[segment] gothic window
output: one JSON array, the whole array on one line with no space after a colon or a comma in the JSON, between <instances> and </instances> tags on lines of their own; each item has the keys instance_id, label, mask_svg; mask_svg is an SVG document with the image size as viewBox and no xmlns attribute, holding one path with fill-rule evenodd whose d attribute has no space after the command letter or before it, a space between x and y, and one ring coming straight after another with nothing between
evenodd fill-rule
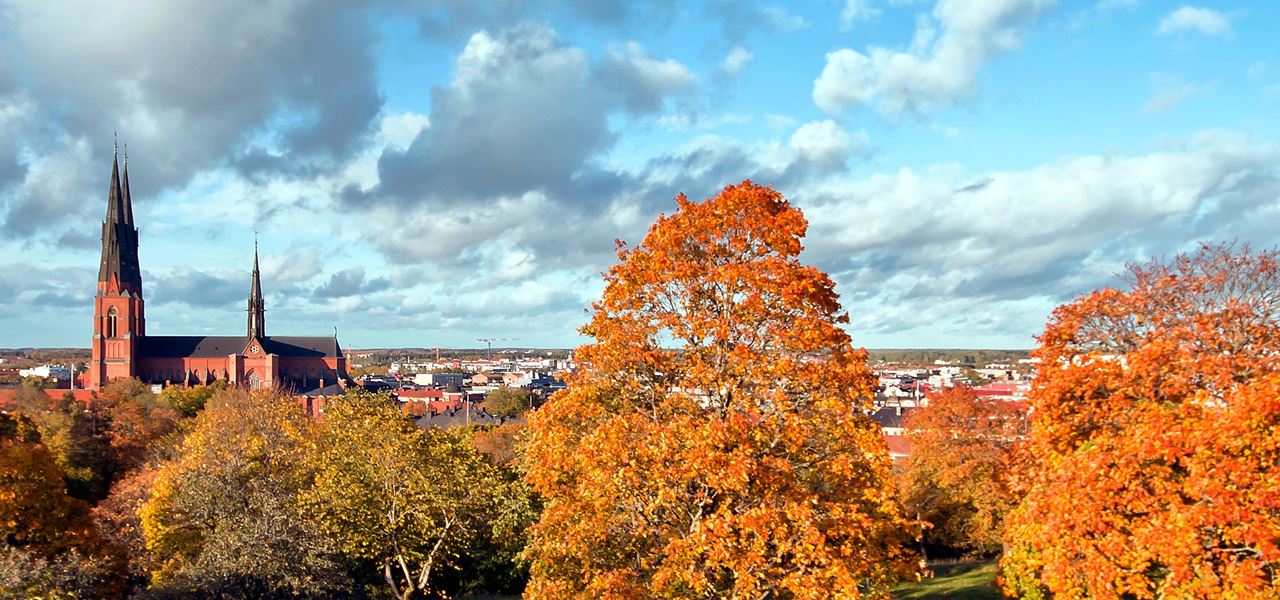
<instances>
[{"instance_id":1,"label":"gothic window","mask_svg":"<svg viewBox=\"0 0 1280 600\"><path fill-rule=\"evenodd\" d=\"M117 338L117 312L115 307L109 308L106 325L106 338Z\"/></svg>"}]
</instances>

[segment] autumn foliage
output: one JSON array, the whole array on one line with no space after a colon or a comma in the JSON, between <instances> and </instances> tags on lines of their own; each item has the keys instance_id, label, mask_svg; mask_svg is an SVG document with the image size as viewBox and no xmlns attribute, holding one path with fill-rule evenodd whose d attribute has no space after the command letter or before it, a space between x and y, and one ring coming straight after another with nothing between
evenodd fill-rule
<instances>
[{"instance_id":1,"label":"autumn foliage","mask_svg":"<svg viewBox=\"0 0 1280 600\"><path fill-rule=\"evenodd\" d=\"M1036 350L1042 369L1031 394L1033 420L1028 445L1030 460L1020 475L1024 499L1011 515L1006 538L1010 549L1002 563L1007 591L1026 597L1085 598L1274 598L1280 595L1280 375L1280 274L1275 253L1208 245L1195 253L1131 268L1127 288L1096 291L1056 310Z\"/></svg>"},{"instance_id":2,"label":"autumn foliage","mask_svg":"<svg viewBox=\"0 0 1280 600\"><path fill-rule=\"evenodd\" d=\"M605 275L606 289L583 332L595 340L575 352L581 369L569 379L569 389L532 414L525 462L530 483L547 501L527 554L533 560L528 596L535 598L664 597L879 597L907 562L910 527L896 506L886 450L877 427L859 411L871 398L873 380L862 351L854 349L839 324L847 320L828 275L798 260L807 224L800 212L774 190L744 181L699 204L680 196L676 213L659 218L639 247L618 250L620 262Z\"/></svg>"},{"instance_id":3,"label":"autumn foliage","mask_svg":"<svg viewBox=\"0 0 1280 600\"><path fill-rule=\"evenodd\" d=\"M901 483L904 504L909 513L927 523L923 536L928 543L970 553L984 554L998 551L1001 547L1004 518L1016 500L1008 486L1008 475L1015 455L1014 447L1025 431L1025 407L1021 402L981 399L967 386L957 386L929 396L927 405L908 414L903 423L910 441L911 454L901 466Z\"/></svg>"}]
</instances>

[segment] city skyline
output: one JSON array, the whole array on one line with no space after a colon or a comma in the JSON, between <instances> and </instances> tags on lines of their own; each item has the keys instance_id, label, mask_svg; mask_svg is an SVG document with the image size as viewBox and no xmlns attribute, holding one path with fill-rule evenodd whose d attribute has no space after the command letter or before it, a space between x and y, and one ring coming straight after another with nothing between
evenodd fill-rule
<instances>
[{"instance_id":1,"label":"city skyline","mask_svg":"<svg viewBox=\"0 0 1280 600\"><path fill-rule=\"evenodd\" d=\"M129 149L150 334L231 334L241 329L256 230L261 241L263 288L274 334L340 329L347 347L479 347L476 337L511 337L515 346L570 348L613 258L614 238L637 243L658 213L673 211L675 193L701 199L745 178L772 184L805 212L810 224L804 259L831 273L850 316L854 344L870 347L1029 348L1054 305L1109 283L1125 263L1192 249L1200 241L1230 240L1270 247L1280 240L1270 223L1280 212L1280 126L1266 118L1280 107L1280 53L1270 33L1280 8L1245 3L1198 6L1119 0L1082 4L997 0L964 3L849 0L808 4L666 3L389 4L374 8L315 5L13 3L0 13L0 135L0 227L0 347L86 347L114 131Z\"/></svg>"}]
</instances>

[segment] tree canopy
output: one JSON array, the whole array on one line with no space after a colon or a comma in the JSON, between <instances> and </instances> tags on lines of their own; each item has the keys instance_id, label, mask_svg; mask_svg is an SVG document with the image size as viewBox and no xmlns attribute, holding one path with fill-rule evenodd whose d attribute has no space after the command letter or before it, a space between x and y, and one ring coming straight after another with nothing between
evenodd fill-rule
<instances>
[{"instance_id":1,"label":"tree canopy","mask_svg":"<svg viewBox=\"0 0 1280 600\"><path fill-rule=\"evenodd\" d=\"M322 596L350 588L344 567L337 559L337 546L313 527L299 496L309 487L314 472L308 458L311 423L291 398L230 388L213 396L182 443L178 456L161 466L139 513L147 551L161 558L151 580L152 588L174 593L204 593L237 596Z\"/></svg>"},{"instance_id":2,"label":"tree canopy","mask_svg":"<svg viewBox=\"0 0 1280 600\"><path fill-rule=\"evenodd\" d=\"M1130 267L1126 288L1094 291L1055 311L1035 351L1043 366L1030 395L1032 422L1025 465L1019 476L1025 497L1011 515L1006 538L1010 550L1002 562L1007 591L1028 597L1082 598L1229 597L1274 597L1280 580L1280 387L1280 274L1276 253L1216 244L1190 254Z\"/></svg>"},{"instance_id":3,"label":"tree canopy","mask_svg":"<svg viewBox=\"0 0 1280 600\"><path fill-rule=\"evenodd\" d=\"M810 597L884 595L885 587L906 565L909 528L895 501L886 450L878 429L860 410L870 402L873 380L862 350L855 350L840 324L847 321L829 276L798 259L807 225L801 213L774 190L748 182L728 187L704 203L677 197L677 212L659 218L638 247L618 249L619 262L605 276L606 289L583 333L594 339L574 353L581 368L568 379L569 387L532 414L525 463L530 483L547 501L531 540L532 578L527 592L532 598L761 596Z\"/></svg>"},{"instance_id":4,"label":"tree canopy","mask_svg":"<svg viewBox=\"0 0 1280 600\"><path fill-rule=\"evenodd\" d=\"M328 405L316 439L314 460L317 470L314 484L302 500L325 534L335 540L349 557L375 562L393 594L406 599L431 592L442 568L447 567L463 547L481 532L487 518L497 515L504 486L497 469L458 432L418 428L398 411L387 397L354 391L345 397Z\"/></svg>"},{"instance_id":5,"label":"tree canopy","mask_svg":"<svg viewBox=\"0 0 1280 600\"><path fill-rule=\"evenodd\" d=\"M1025 408L1020 403L981 399L969 387L957 386L929 396L927 404L910 412L903 422L910 444L910 453L901 469L903 501L908 511L929 524L923 538L931 544L979 554L996 552L1000 549L1004 518L1015 500L1008 488L1007 476L1013 463L1014 446L1025 432Z\"/></svg>"}]
</instances>

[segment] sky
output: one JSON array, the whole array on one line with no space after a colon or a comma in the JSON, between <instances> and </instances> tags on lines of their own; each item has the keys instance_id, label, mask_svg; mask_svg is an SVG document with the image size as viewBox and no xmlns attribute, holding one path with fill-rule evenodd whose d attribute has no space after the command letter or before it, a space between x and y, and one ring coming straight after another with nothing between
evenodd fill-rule
<instances>
[{"instance_id":1,"label":"sky","mask_svg":"<svg viewBox=\"0 0 1280 600\"><path fill-rule=\"evenodd\" d=\"M808 2L563 0L219 1L0 0L0 347L87 347L114 140L127 147L150 335L240 334L243 330L255 235L261 248L268 335L327 335L336 327L345 347L483 347L477 337L507 338L495 346L574 347L619 239L635 244L681 192L699 200L745 178L771 185L804 211L810 225L802 259L831 273L849 315L853 343L867 347L1030 348L1053 308L1095 288L1117 285L1125 263L1172 255L1217 240L1272 248L1280 232L1280 3L1243 1L1185 4L1140 0L823 0Z\"/></svg>"}]
</instances>

